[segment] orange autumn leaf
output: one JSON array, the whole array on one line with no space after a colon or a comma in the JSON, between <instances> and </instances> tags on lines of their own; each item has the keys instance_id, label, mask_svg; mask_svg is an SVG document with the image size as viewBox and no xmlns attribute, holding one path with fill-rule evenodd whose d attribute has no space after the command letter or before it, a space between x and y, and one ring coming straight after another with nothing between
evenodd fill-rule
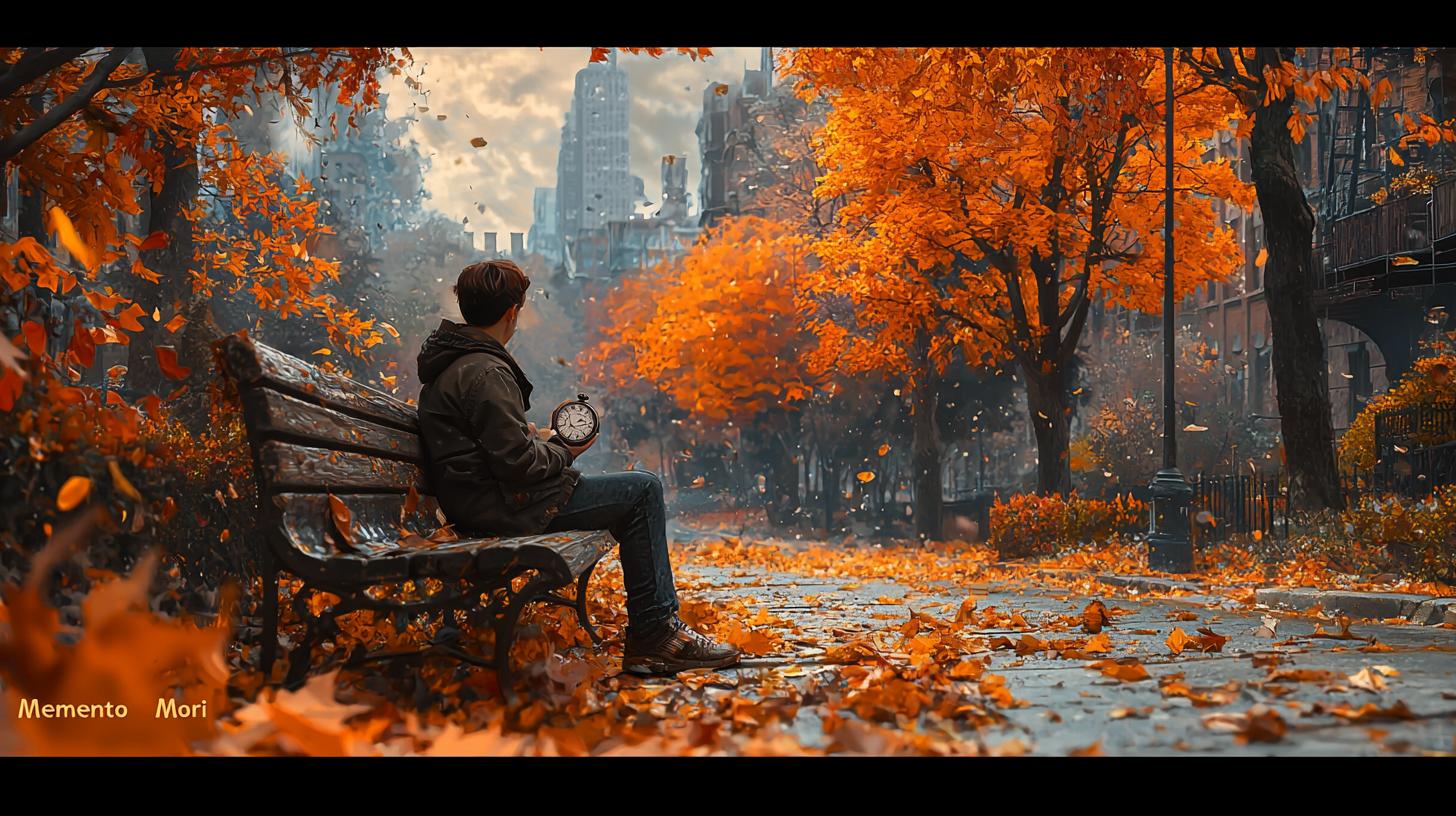
<instances>
[{"instance_id":1,"label":"orange autumn leaf","mask_svg":"<svg viewBox=\"0 0 1456 816\"><path fill-rule=\"evenodd\" d=\"M1112 677L1123 682L1136 682L1148 679L1152 676L1141 663L1134 658L1123 658L1118 660L1104 659L1091 664L1091 668L1099 669L1105 676Z\"/></svg>"},{"instance_id":2,"label":"orange autumn leaf","mask_svg":"<svg viewBox=\"0 0 1456 816\"><path fill-rule=\"evenodd\" d=\"M1166 645L1174 655L1180 655L1186 646L1193 641L1180 627L1175 627L1166 640Z\"/></svg>"},{"instance_id":3,"label":"orange autumn leaf","mask_svg":"<svg viewBox=\"0 0 1456 816\"><path fill-rule=\"evenodd\" d=\"M874 473L870 471L861 471L856 474L857 480L862 483L868 483L874 481L875 477Z\"/></svg>"},{"instance_id":4,"label":"orange autumn leaf","mask_svg":"<svg viewBox=\"0 0 1456 816\"><path fill-rule=\"evenodd\" d=\"M1112 651L1112 645L1108 633L1101 633L1089 639L1086 644L1082 647L1082 651L1088 654L1105 654Z\"/></svg>"},{"instance_id":5,"label":"orange autumn leaf","mask_svg":"<svg viewBox=\"0 0 1456 816\"><path fill-rule=\"evenodd\" d=\"M179 312L163 326L169 333L176 333L185 325L187 321L183 314Z\"/></svg>"},{"instance_id":6,"label":"orange autumn leaf","mask_svg":"<svg viewBox=\"0 0 1456 816\"><path fill-rule=\"evenodd\" d=\"M340 497L330 493L328 499L330 514L335 530L343 540L341 544L353 549L356 545L355 535L352 524L352 513Z\"/></svg>"},{"instance_id":7,"label":"orange autumn leaf","mask_svg":"<svg viewBox=\"0 0 1456 816\"><path fill-rule=\"evenodd\" d=\"M148 251L160 249L166 247L170 241L170 236L162 231L154 231L145 238L141 242L138 246L138 251Z\"/></svg>"},{"instance_id":8,"label":"orange autumn leaf","mask_svg":"<svg viewBox=\"0 0 1456 816\"><path fill-rule=\"evenodd\" d=\"M60 207L52 207L49 213L51 220L51 231L55 234L61 245L89 270L94 273L98 266L97 253L81 238L71 220Z\"/></svg>"},{"instance_id":9,"label":"orange autumn leaf","mask_svg":"<svg viewBox=\"0 0 1456 816\"><path fill-rule=\"evenodd\" d=\"M56 505L59 511L64 512L72 510L84 501L91 491L92 481L89 477L81 476L72 476L66 480L58 493Z\"/></svg>"},{"instance_id":10,"label":"orange autumn leaf","mask_svg":"<svg viewBox=\"0 0 1456 816\"><path fill-rule=\"evenodd\" d=\"M1105 605L1099 600L1094 600L1083 610L1082 621L1083 630L1091 634L1101 633L1102 627L1112 624L1112 619Z\"/></svg>"},{"instance_id":11,"label":"orange autumn leaf","mask_svg":"<svg viewBox=\"0 0 1456 816\"><path fill-rule=\"evenodd\" d=\"M179 365L175 348L168 346L157 346L155 350L158 364L164 375L172 379L182 380L187 378L191 372L190 368Z\"/></svg>"}]
</instances>

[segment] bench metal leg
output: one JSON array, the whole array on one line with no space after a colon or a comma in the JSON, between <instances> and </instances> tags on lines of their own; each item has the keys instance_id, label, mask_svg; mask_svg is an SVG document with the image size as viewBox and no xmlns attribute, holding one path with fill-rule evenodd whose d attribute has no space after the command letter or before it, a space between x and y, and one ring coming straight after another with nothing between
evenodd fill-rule
<instances>
[{"instance_id":1,"label":"bench metal leg","mask_svg":"<svg viewBox=\"0 0 1456 816\"><path fill-rule=\"evenodd\" d=\"M289 652L289 670L284 682L285 689L295 690L301 687L306 679L311 667L313 646L318 642L324 634L323 630L332 622L333 609L326 610L322 616L315 616L308 607L308 598L313 591L311 587L304 585L293 598L293 607L298 618L307 624L303 640Z\"/></svg>"},{"instance_id":2,"label":"bench metal leg","mask_svg":"<svg viewBox=\"0 0 1456 816\"><path fill-rule=\"evenodd\" d=\"M510 649L514 640L517 621L522 610L531 603L537 600L547 583L541 576L537 575L529 580L519 593L512 593L505 609L493 618L492 625L495 632L495 642L493 660L502 696L507 705L514 703L514 696L510 665Z\"/></svg>"},{"instance_id":3,"label":"bench metal leg","mask_svg":"<svg viewBox=\"0 0 1456 816\"><path fill-rule=\"evenodd\" d=\"M271 554L265 554L263 561L262 588L262 641L260 659L260 667L265 683L271 680L271 674L278 650L278 624L279 578L278 571Z\"/></svg>"},{"instance_id":4,"label":"bench metal leg","mask_svg":"<svg viewBox=\"0 0 1456 816\"><path fill-rule=\"evenodd\" d=\"M602 643L601 638L591 621L587 607L587 593L589 580L595 568L596 562L578 577L575 607L579 623L589 635L595 647L600 647Z\"/></svg>"}]
</instances>

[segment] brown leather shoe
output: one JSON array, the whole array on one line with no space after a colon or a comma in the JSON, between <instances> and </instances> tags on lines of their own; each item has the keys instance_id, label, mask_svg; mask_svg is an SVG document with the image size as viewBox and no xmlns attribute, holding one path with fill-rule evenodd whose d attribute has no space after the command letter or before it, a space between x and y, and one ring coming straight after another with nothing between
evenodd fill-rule
<instances>
[{"instance_id":1,"label":"brown leather shoe","mask_svg":"<svg viewBox=\"0 0 1456 816\"><path fill-rule=\"evenodd\" d=\"M682 621L674 616L660 629L641 637L636 636L629 630L624 650L623 671L642 675L673 674L682 671L701 668L721 668L738 664L741 653L732 646L716 642L690 628Z\"/></svg>"}]
</instances>

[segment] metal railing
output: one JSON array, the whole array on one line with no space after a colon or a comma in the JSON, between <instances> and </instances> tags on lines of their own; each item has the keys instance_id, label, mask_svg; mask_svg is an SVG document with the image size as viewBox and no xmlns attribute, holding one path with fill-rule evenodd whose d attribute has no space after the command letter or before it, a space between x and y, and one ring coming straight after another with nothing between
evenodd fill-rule
<instances>
[{"instance_id":1,"label":"metal railing","mask_svg":"<svg viewBox=\"0 0 1456 816\"><path fill-rule=\"evenodd\" d=\"M1436 242L1456 235L1456 177L1452 177L1435 185L1432 192L1431 234Z\"/></svg>"},{"instance_id":2,"label":"metal railing","mask_svg":"<svg viewBox=\"0 0 1456 816\"><path fill-rule=\"evenodd\" d=\"M1383 459L1395 453L1397 445L1408 450L1398 452L1407 453L1411 447L1437 445L1456 440L1456 401L1443 401L1435 403L1424 403L1397 409L1382 411L1375 416L1374 441L1377 458Z\"/></svg>"},{"instance_id":3,"label":"metal railing","mask_svg":"<svg viewBox=\"0 0 1456 816\"><path fill-rule=\"evenodd\" d=\"M1382 204L1337 220L1333 224L1333 267L1339 271L1406 253L1429 250L1432 240L1431 198L1422 193Z\"/></svg>"},{"instance_id":4,"label":"metal railing","mask_svg":"<svg viewBox=\"0 0 1456 816\"><path fill-rule=\"evenodd\" d=\"M1262 535L1277 534L1287 539L1289 527L1288 486L1282 474L1233 474L1218 476L1200 474L1191 481L1194 493L1192 505L1201 539L1222 541L1235 534L1250 535L1257 531ZM1202 511L1207 511L1210 517L1198 518Z\"/></svg>"}]
</instances>

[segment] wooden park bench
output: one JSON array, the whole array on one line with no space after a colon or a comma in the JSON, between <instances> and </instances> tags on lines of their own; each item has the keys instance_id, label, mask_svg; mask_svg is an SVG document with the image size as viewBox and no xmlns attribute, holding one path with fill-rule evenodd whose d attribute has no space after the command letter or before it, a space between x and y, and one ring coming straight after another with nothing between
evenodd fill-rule
<instances>
[{"instance_id":1,"label":"wooden park bench","mask_svg":"<svg viewBox=\"0 0 1456 816\"><path fill-rule=\"evenodd\" d=\"M279 570L301 578L304 586L292 598L292 608L307 625L305 638L289 652L288 688L300 686L309 672L313 646L340 632L335 617L363 608L399 619L427 613L453 625L464 612L486 617L495 634L494 652L489 660L437 639L424 650L440 650L472 664L494 667L504 698L512 700L509 654L522 608L536 601L572 607L595 645L601 642L586 610L587 585L595 565L616 543L606 531L567 532L510 538L462 538L438 542L426 539L444 520L427 482L415 408L382 392L317 367L239 334L217 343L223 370L237 387L254 462L258 491L262 584L263 638L260 669L269 678L278 645ZM414 582L415 600L385 599L369 593L370 588ZM341 599L317 612L309 598L327 592ZM350 656L352 663L396 655L381 651ZM348 516L331 510L331 495L342 502ZM439 590L427 595L427 578L439 582ZM560 592L575 582L574 599Z\"/></svg>"}]
</instances>

